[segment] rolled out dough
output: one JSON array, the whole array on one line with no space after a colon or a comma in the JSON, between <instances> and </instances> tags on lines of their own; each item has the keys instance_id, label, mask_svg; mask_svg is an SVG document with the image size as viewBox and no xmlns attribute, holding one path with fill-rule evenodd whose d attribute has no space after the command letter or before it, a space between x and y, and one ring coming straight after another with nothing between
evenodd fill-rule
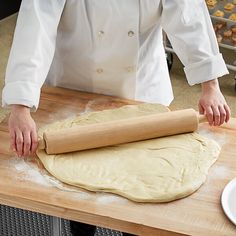
<instances>
[{"instance_id":1,"label":"rolled out dough","mask_svg":"<svg viewBox=\"0 0 236 236\"><path fill-rule=\"evenodd\" d=\"M220 150L218 144L195 133L191 133L161 138L102 148L58 155L47 155L44 150L38 150L37 154L45 167L53 176L65 183L93 191L111 192L120 195L137 202L166 202L184 197L196 191L205 181L209 168L216 160ZM130 117L146 115L158 112L167 112L168 110L163 106L151 104L142 104L137 106L127 106L117 109L94 112L71 119L55 123L45 127L39 131L40 135L46 130L62 129L78 125L86 125L86 124Z\"/></svg>"}]
</instances>

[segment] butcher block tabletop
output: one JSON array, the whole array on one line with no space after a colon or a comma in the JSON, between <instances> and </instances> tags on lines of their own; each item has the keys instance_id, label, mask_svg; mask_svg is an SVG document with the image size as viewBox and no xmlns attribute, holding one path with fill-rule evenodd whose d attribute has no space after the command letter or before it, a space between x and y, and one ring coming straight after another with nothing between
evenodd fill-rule
<instances>
[{"instance_id":1,"label":"butcher block tabletop","mask_svg":"<svg viewBox=\"0 0 236 236\"><path fill-rule=\"evenodd\" d=\"M66 185L53 178L42 166L37 158L30 158L26 159L18 158L9 150L9 137L7 129L7 117L0 125L0 204L29 210L63 218L78 221L140 235L154 236L159 235L195 235L199 236L206 235L226 235L224 236L236 235L236 226L233 225L224 214L220 202L221 194L226 184L236 176L236 119L232 118L228 124L216 128L210 127L206 124L200 124L199 132L216 140L222 147L221 153L218 160L210 169L207 180L200 189L188 197L168 203L155 204L143 203L136 203L115 195L106 193L94 193ZM118 98L69 90L60 88L44 87L42 91L40 106L37 112L32 114L36 122L38 127L50 123L63 119L75 116L84 112L88 112L119 107L129 104L137 104L137 102L129 101Z\"/></svg>"}]
</instances>

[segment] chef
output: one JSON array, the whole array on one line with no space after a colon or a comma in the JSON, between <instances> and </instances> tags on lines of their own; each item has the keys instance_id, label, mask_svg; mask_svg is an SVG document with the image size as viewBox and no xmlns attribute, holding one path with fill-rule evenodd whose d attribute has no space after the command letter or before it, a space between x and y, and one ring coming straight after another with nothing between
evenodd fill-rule
<instances>
[{"instance_id":1,"label":"chef","mask_svg":"<svg viewBox=\"0 0 236 236\"><path fill-rule=\"evenodd\" d=\"M217 78L228 73L225 63L219 51L216 39L206 5L204 0L88 0L23 0L20 8L11 51L6 72L5 85L2 95L3 106L11 106L11 111L9 122L9 128L11 140L11 147L20 156L25 156L35 152L37 145L37 135L35 122L31 117L30 111L37 110L40 97L40 90L45 81L49 85L109 95L146 102L159 103L168 106L173 99L173 95L164 51L162 29L166 32L173 48L184 65L184 69L189 85L201 84L202 92L199 101L199 112L206 115L210 125L220 125L229 120L230 110L220 90Z\"/></svg>"}]
</instances>

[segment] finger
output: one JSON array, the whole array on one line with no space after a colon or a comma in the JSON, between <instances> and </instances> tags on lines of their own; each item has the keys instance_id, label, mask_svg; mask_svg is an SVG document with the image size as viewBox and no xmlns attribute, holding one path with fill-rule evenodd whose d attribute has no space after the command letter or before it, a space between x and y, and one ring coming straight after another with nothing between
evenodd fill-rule
<instances>
[{"instance_id":1,"label":"finger","mask_svg":"<svg viewBox=\"0 0 236 236\"><path fill-rule=\"evenodd\" d=\"M206 115L209 125L213 125L213 112L211 107L206 107L205 110Z\"/></svg>"},{"instance_id":2,"label":"finger","mask_svg":"<svg viewBox=\"0 0 236 236\"><path fill-rule=\"evenodd\" d=\"M31 132L31 139L32 143L31 148L31 153L34 154L35 154L36 150L38 146L38 139L36 130L35 130Z\"/></svg>"},{"instance_id":3,"label":"finger","mask_svg":"<svg viewBox=\"0 0 236 236\"><path fill-rule=\"evenodd\" d=\"M23 150L23 140L24 142L22 133L19 129L17 132L16 130L16 151L18 156L21 157L23 153L22 154Z\"/></svg>"},{"instance_id":4,"label":"finger","mask_svg":"<svg viewBox=\"0 0 236 236\"><path fill-rule=\"evenodd\" d=\"M200 103L198 104L199 114L204 114L204 110L205 111L201 104Z\"/></svg>"},{"instance_id":5,"label":"finger","mask_svg":"<svg viewBox=\"0 0 236 236\"><path fill-rule=\"evenodd\" d=\"M222 125L226 120L226 111L224 107L225 106L219 106L220 118L220 124L218 125Z\"/></svg>"},{"instance_id":6,"label":"finger","mask_svg":"<svg viewBox=\"0 0 236 236\"><path fill-rule=\"evenodd\" d=\"M16 145L16 134L14 130L10 130L10 149L14 152L16 152L16 148L17 150Z\"/></svg>"},{"instance_id":7,"label":"finger","mask_svg":"<svg viewBox=\"0 0 236 236\"><path fill-rule=\"evenodd\" d=\"M228 105L224 105L224 108L226 112L226 117L225 122L228 122L230 118L231 114L231 113L230 109Z\"/></svg>"},{"instance_id":8,"label":"finger","mask_svg":"<svg viewBox=\"0 0 236 236\"><path fill-rule=\"evenodd\" d=\"M220 122L220 112L218 106L217 107L213 106L212 105L213 116L214 126L219 126Z\"/></svg>"},{"instance_id":9,"label":"finger","mask_svg":"<svg viewBox=\"0 0 236 236\"><path fill-rule=\"evenodd\" d=\"M31 143L31 137L30 132L24 132L23 135L24 142L23 145L23 156L27 157L28 156L30 155Z\"/></svg>"}]
</instances>

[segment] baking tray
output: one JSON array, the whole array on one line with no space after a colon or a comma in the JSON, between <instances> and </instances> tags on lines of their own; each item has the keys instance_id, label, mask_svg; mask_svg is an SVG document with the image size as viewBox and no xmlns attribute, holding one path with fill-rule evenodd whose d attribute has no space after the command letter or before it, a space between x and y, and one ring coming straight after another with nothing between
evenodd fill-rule
<instances>
[{"instance_id":1,"label":"baking tray","mask_svg":"<svg viewBox=\"0 0 236 236\"><path fill-rule=\"evenodd\" d=\"M216 25L221 23L223 26L219 29L215 30L216 35L221 35L222 37L222 41L218 43L222 45L220 46L228 45L229 47L227 48L234 50L236 50L236 44L232 42L232 38L235 37L236 37L236 34L232 34L232 36L227 38L228 37L224 37L224 31L231 29L232 26L236 26L236 22L229 22L223 21L219 19L214 19L216 18L212 19L212 23L214 28L216 28Z\"/></svg>"},{"instance_id":2,"label":"baking tray","mask_svg":"<svg viewBox=\"0 0 236 236\"><path fill-rule=\"evenodd\" d=\"M205 1L208 7L209 13L211 16L213 25L216 35L221 35L222 37L222 41L218 42L221 47L227 48L232 50L236 50L236 45L232 40L233 37L236 37L236 34L232 34L232 36L227 38L228 37L224 37L224 32L225 30L229 30L232 26L236 26L236 0L207 0ZM225 10L225 8L224 8L226 4L232 4L233 6L232 10ZM224 25L221 29L217 29L217 31L215 26L214 28L214 26L218 23L222 23ZM218 16L214 16L217 11L224 13L224 16L222 17ZM214 1L215 3L215 5L214 6L210 6L208 5L208 1ZM235 21L228 18L233 15L235 15Z\"/></svg>"},{"instance_id":3,"label":"baking tray","mask_svg":"<svg viewBox=\"0 0 236 236\"><path fill-rule=\"evenodd\" d=\"M235 0L216 0L216 4L214 6L210 6L207 4L210 15L228 20L236 23L236 5ZM225 10L225 8L224 8L226 4L233 4L233 6L234 6L232 10ZM221 16L215 15L217 11L219 11L225 15ZM230 15L231 16L233 15L235 16L235 20L230 19ZM206 3L209 3L207 2L212 0L206 0Z\"/></svg>"}]
</instances>

